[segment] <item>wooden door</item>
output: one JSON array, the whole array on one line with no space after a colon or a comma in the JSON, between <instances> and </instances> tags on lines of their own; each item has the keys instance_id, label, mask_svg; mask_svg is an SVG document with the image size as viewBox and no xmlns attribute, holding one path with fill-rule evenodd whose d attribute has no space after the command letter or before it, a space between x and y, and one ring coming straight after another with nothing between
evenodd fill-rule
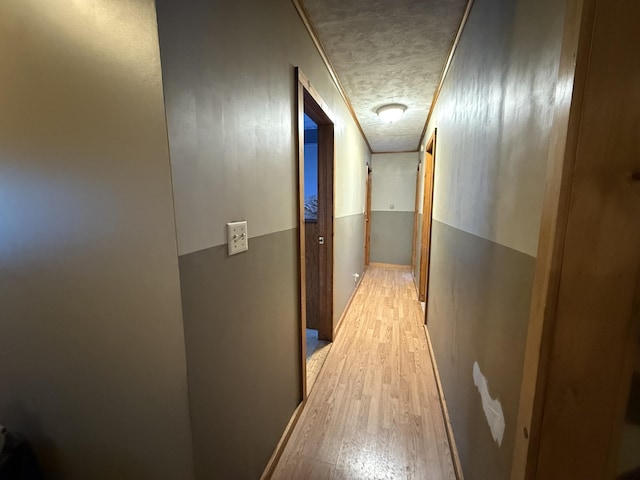
<instances>
[{"instance_id":1,"label":"wooden door","mask_svg":"<svg viewBox=\"0 0 640 480\"><path fill-rule=\"evenodd\" d=\"M425 156L424 181L423 210L423 217L421 239L420 277L419 288L419 301L427 301L431 238L433 206L435 158L436 141L437 129L431 137L427 145Z\"/></svg>"},{"instance_id":2,"label":"wooden door","mask_svg":"<svg viewBox=\"0 0 640 480\"><path fill-rule=\"evenodd\" d=\"M319 276L320 262L319 256L320 252L320 246L318 242L319 232L317 221L305 221L305 237L306 295L306 328L319 330L320 326L320 280Z\"/></svg>"},{"instance_id":3,"label":"wooden door","mask_svg":"<svg viewBox=\"0 0 640 480\"><path fill-rule=\"evenodd\" d=\"M319 127L305 112L304 147L304 157L305 213L304 224L305 228L306 306L306 327L310 329L319 330L321 326L320 317L320 250L321 246L319 242L320 231L318 221L318 209L323 199L322 196L323 192L319 191L319 179L318 158L319 152L318 143Z\"/></svg>"},{"instance_id":4,"label":"wooden door","mask_svg":"<svg viewBox=\"0 0 640 480\"><path fill-rule=\"evenodd\" d=\"M333 341L333 250L334 224L334 126L323 111L318 112L313 110L321 107L309 94L305 109L317 115L319 122L318 146L319 150L318 157L318 180L319 184L318 195L318 215L319 301L318 339L328 341Z\"/></svg>"},{"instance_id":5,"label":"wooden door","mask_svg":"<svg viewBox=\"0 0 640 480\"><path fill-rule=\"evenodd\" d=\"M415 196L414 209L413 234L412 249L412 260L411 264L413 273L414 281L416 280L419 266L416 266L418 247L418 229L420 228L419 221L420 193L420 185L421 163L418 163L416 174Z\"/></svg>"}]
</instances>

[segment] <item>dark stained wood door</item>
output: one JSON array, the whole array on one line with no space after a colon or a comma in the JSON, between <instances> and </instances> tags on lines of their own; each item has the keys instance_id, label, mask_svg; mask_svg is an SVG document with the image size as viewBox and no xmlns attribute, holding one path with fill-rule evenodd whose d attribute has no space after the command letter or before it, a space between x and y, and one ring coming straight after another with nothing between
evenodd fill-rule
<instances>
[{"instance_id":1,"label":"dark stained wood door","mask_svg":"<svg viewBox=\"0 0 640 480\"><path fill-rule=\"evenodd\" d=\"M317 221L305 221L305 242L306 290L306 314L307 328L318 330L320 329L320 285L319 270L320 266L319 261L319 231Z\"/></svg>"}]
</instances>

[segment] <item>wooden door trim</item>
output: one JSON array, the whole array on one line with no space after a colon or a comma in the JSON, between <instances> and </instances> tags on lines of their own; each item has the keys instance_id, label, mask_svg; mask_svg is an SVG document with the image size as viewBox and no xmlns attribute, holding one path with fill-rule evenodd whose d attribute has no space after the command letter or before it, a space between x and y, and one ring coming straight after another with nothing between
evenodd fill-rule
<instances>
[{"instance_id":1,"label":"wooden door trim","mask_svg":"<svg viewBox=\"0 0 640 480\"><path fill-rule=\"evenodd\" d=\"M423 215L421 242L420 277L418 296L420 301L428 302L428 280L430 261L433 208L434 188L434 177L436 161L437 133L437 129L435 129L429 140L425 149L424 164Z\"/></svg>"},{"instance_id":2,"label":"wooden door trim","mask_svg":"<svg viewBox=\"0 0 640 480\"><path fill-rule=\"evenodd\" d=\"M297 132L296 139L297 143L298 169L298 218L299 240L298 265L299 275L299 317L301 321L301 366L300 370L301 378L301 402L307 398L306 348L306 267L305 260L306 242L305 237L306 229L305 225L304 190L304 86L299 80L300 71L296 67L296 110Z\"/></svg>"},{"instance_id":3,"label":"wooden door trim","mask_svg":"<svg viewBox=\"0 0 640 480\"><path fill-rule=\"evenodd\" d=\"M414 212L413 232L412 247L412 256L411 267L414 281L414 285L416 281L416 268L417 248L418 230L419 224L418 220L419 218L420 196L420 180L421 168L422 162L419 162L417 166L415 191Z\"/></svg>"},{"instance_id":4,"label":"wooden door trim","mask_svg":"<svg viewBox=\"0 0 640 480\"><path fill-rule=\"evenodd\" d=\"M301 347L301 400L307 399L306 362L306 291L305 242L304 195L304 116L305 112L318 124L318 166L324 169L322 174L319 170L319 176L325 179L324 183L319 185L319 196L324 195L323 213L319 212L318 221L320 232L325 238L325 245L320 250L320 260L324 268L320 280L320 298L321 325L324 321L323 330L323 338L333 342L334 332L333 312L334 258L335 176L335 147L334 122L328 107L301 69L296 67L295 71L297 112L296 116L297 124L298 187L299 265L299 303L301 327L300 335Z\"/></svg>"},{"instance_id":5,"label":"wooden door trim","mask_svg":"<svg viewBox=\"0 0 640 480\"><path fill-rule=\"evenodd\" d=\"M296 67L296 76L298 84L303 87L303 89L314 101L317 106L313 107L313 113L320 117L320 124L324 124L328 123L335 124L333 116L328 106L314 87L308 78L299 67ZM304 116L301 117L304 121ZM304 134L304 127L303 132Z\"/></svg>"},{"instance_id":6,"label":"wooden door trim","mask_svg":"<svg viewBox=\"0 0 640 480\"><path fill-rule=\"evenodd\" d=\"M637 30L631 21L640 14L639 6L622 10L619 4L609 5L599 0L568 0L567 6L548 169L525 358L512 473L512 480L567 478L612 478L617 459L613 457L617 441L616 435L626 402L627 378L620 372L628 372L633 362L632 343L622 346L622 340L637 340L640 260L632 241L639 235L637 219L630 212L637 212L638 198L631 191L638 186L632 170L638 171L636 140L624 126L637 124L637 110L623 106L630 101L628 84L617 81L624 71L624 79L633 78L621 65L636 66L634 48L637 43ZM606 293L604 278L615 284L615 289ZM589 423L589 436L579 429Z\"/></svg>"},{"instance_id":7,"label":"wooden door trim","mask_svg":"<svg viewBox=\"0 0 640 480\"><path fill-rule=\"evenodd\" d=\"M366 268L370 263L370 256L371 234L371 208L372 186L372 168L367 163L366 197L365 224L365 255L364 264Z\"/></svg>"}]
</instances>

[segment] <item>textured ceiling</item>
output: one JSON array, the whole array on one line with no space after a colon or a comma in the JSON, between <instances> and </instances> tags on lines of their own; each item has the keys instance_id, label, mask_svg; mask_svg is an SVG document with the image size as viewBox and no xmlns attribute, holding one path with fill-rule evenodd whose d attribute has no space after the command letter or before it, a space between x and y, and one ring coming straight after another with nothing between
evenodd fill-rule
<instances>
[{"instance_id":1,"label":"textured ceiling","mask_svg":"<svg viewBox=\"0 0 640 480\"><path fill-rule=\"evenodd\" d=\"M416 151L435 91L466 7L467 0L303 0L303 4L332 65L352 105L373 152ZM384 124L375 114L376 108L389 103L407 104L408 108L402 119L391 124Z\"/></svg>"}]
</instances>

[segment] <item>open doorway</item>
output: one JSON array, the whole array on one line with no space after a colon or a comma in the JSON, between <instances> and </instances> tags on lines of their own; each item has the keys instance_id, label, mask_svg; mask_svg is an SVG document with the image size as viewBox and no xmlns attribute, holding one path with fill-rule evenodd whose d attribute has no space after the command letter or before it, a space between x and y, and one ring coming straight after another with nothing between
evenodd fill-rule
<instances>
[{"instance_id":1,"label":"open doorway","mask_svg":"<svg viewBox=\"0 0 640 480\"><path fill-rule=\"evenodd\" d=\"M319 129L317 124L305 111L304 116L304 211L305 233L305 260L306 308L306 374L308 391L310 391L329 350L330 341L321 338L320 333L321 324L320 319L320 250L322 246L319 241L321 237L318 222L319 197L318 140Z\"/></svg>"},{"instance_id":2,"label":"open doorway","mask_svg":"<svg viewBox=\"0 0 640 480\"><path fill-rule=\"evenodd\" d=\"M307 396L324 362L334 335L333 316L333 234L334 202L333 198L334 184L334 125L328 114L324 103L302 72L298 69L298 104L299 204L301 292L302 371L303 399Z\"/></svg>"}]
</instances>

